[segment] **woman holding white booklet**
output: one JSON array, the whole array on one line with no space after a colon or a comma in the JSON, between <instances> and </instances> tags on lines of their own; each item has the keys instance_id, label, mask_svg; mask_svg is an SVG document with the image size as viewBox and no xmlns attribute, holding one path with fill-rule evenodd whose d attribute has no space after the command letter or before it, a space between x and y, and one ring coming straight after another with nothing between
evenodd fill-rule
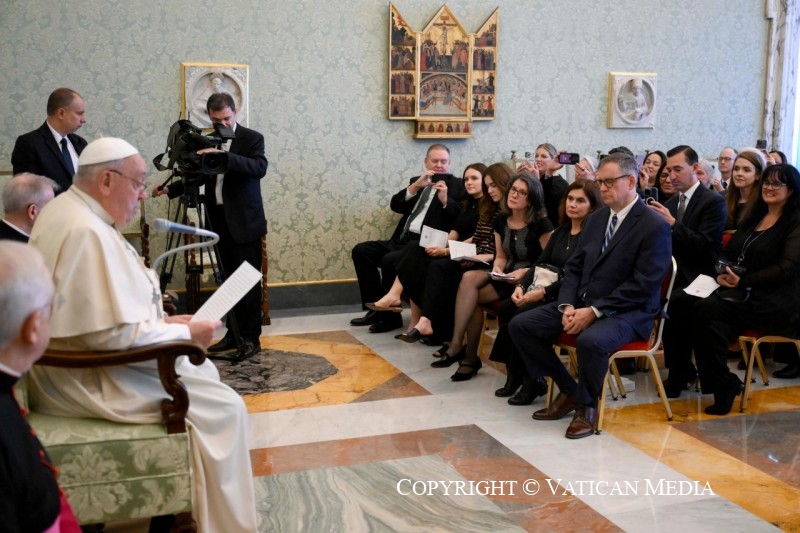
<instances>
[{"instance_id":1,"label":"woman holding white booklet","mask_svg":"<svg viewBox=\"0 0 800 533\"><path fill-rule=\"evenodd\" d=\"M423 251L418 247L406 251L395 266L398 276L391 291L375 304L380 304L399 301L400 294L404 292L411 302L412 318L409 330L396 337L406 342L420 341L430 345L437 345L450 336L454 311L455 296L464 270L475 267L477 263L464 261L451 261L447 248L430 248ZM496 163L484 169L478 187L481 194L477 211L477 227L473 225L468 231L460 231L461 223L457 221L455 229L459 238L471 241L476 245L479 256L490 262L494 259L494 241L492 225L498 211L500 202L506 190L506 183L513 172L505 163ZM465 188L468 192L472 189L470 165L465 172Z\"/></svg>"},{"instance_id":2,"label":"woman holding white booklet","mask_svg":"<svg viewBox=\"0 0 800 533\"><path fill-rule=\"evenodd\" d=\"M450 378L455 381L465 381L471 379L482 366L477 350L483 323L483 313L479 305L510 297L516 286L538 258L547 244L553 231L553 226L547 216L541 182L529 173L525 172L511 176L506 194L501 202L501 215L494 224L496 254L491 271L477 270L465 272L460 283L456 300L455 325L452 338L444 358L433 363L433 367L447 367L459 361L459 368ZM467 343L463 344L466 333Z\"/></svg>"}]
</instances>

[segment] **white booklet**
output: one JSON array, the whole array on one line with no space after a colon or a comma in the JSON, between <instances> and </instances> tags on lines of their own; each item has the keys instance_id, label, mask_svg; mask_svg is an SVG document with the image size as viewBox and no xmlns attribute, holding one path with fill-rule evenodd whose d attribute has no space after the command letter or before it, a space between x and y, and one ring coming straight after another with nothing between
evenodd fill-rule
<instances>
[{"instance_id":1,"label":"white booklet","mask_svg":"<svg viewBox=\"0 0 800 533\"><path fill-rule=\"evenodd\" d=\"M420 237L419 245L424 248L433 247L446 248L448 241L448 233L440 230L435 229L425 225L423 225Z\"/></svg>"},{"instance_id":2,"label":"white booklet","mask_svg":"<svg viewBox=\"0 0 800 533\"><path fill-rule=\"evenodd\" d=\"M450 240L447 242L450 252L450 259L458 261L469 261L488 265L490 264L476 257L477 253L476 245L473 243L469 243L458 241Z\"/></svg>"},{"instance_id":3,"label":"white booklet","mask_svg":"<svg viewBox=\"0 0 800 533\"><path fill-rule=\"evenodd\" d=\"M192 317L191 322L206 320L220 320L262 277L262 273L245 261L211 296Z\"/></svg>"},{"instance_id":4,"label":"white booklet","mask_svg":"<svg viewBox=\"0 0 800 533\"><path fill-rule=\"evenodd\" d=\"M490 277L495 280L504 281L509 281L514 280L514 275L509 273L509 274L494 272L490 272Z\"/></svg>"},{"instance_id":5,"label":"white booklet","mask_svg":"<svg viewBox=\"0 0 800 533\"><path fill-rule=\"evenodd\" d=\"M706 298L716 290L720 286L714 279L709 276L701 274L686 287L684 289L685 292L690 295L702 298Z\"/></svg>"}]
</instances>

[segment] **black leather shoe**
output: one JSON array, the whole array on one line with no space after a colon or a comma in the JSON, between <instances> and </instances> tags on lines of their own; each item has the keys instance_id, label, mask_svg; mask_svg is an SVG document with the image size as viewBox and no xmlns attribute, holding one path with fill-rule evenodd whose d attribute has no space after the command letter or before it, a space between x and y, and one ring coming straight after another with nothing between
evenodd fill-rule
<instances>
[{"instance_id":1,"label":"black leather shoe","mask_svg":"<svg viewBox=\"0 0 800 533\"><path fill-rule=\"evenodd\" d=\"M508 372L506 381L504 386L498 389L494 393L496 397L509 397L514 395L518 388L522 385L523 381L521 377L510 372Z\"/></svg>"},{"instance_id":2,"label":"black leather shoe","mask_svg":"<svg viewBox=\"0 0 800 533\"><path fill-rule=\"evenodd\" d=\"M523 380L523 384L519 391L513 396L509 398L507 402L509 405L520 406L532 404L537 397L544 396L547 392L547 384L543 379L540 378L536 379L527 379Z\"/></svg>"},{"instance_id":3,"label":"black leather shoe","mask_svg":"<svg viewBox=\"0 0 800 533\"><path fill-rule=\"evenodd\" d=\"M218 342L212 345L208 348L207 352L212 353L218 353L237 349L236 343L233 338L226 335Z\"/></svg>"},{"instance_id":4,"label":"black leather shoe","mask_svg":"<svg viewBox=\"0 0 800 533\"><path fill-rule=\"evenodd\" d=\"M452 381L460 382L469 380L476 375L479 370L482 366L482 362L479 358L476 362L472 363L463 362L463 361L459 363L459 369L465 367L470 369L466 372L460 372L456 371L451 377Z\"/></svg>"},{"instance_id":5,"label":"black leather shoe","mask_svg":"<svg viewBox=\"0 0 800 533\"><path fill-rule=\"evenodd\" d=\"M663 382L667 398L675 399L680 397L682 391L689 390L694 383L697 377L696 370L692 370L682 376L677 373L670 372L670 376Z\"/></svg>"},{"instance_id":6,"label":"black leather shoe","mask_svg":"<svg viewBox=\"0 0 800 533\"><path fill-rule=\"evenodd\" d=\"M353 326L365 326L374 324L378 322L380 317L376 311L370 310L362 317L358 317L351 320L350 323Z\"/></svg>"},{"instance_id":7,"label":"black leather shoe","mask_svg":"<svg viewBox=\"0 0 800 533\"><path fill-rule=\"evenodd\" d=\"M562 418L578 408L578 403L577 398L567 395L563 393L559 393L557 397L549 407L539 410L533 413L533 418L537 420L557 420Z\"/></svg>"},{"instance_id":8,"label":"black leather shoe","mask_svg":"<svg viewBox=\"0 0 800 533\"><path fill-rule=\"evenodd\" d=\"M409 332L401 334L397 338L402 341L408 343L413 343L417 342L422 339L422 335L416 328L412 328Z\"/></svg>"},{"instance_id":9,"label":"black leather shoe","mask_svg":"<svg viewBox=\"0 0 800 533\"><path fill-rule=\"evenodd\" d=\"M447 355L438 360L431 363L431 366L435 368L445 368L450 367L453 363L462 361L466 356L466 346L464 346L454 355Z\"/></svg>"},{"instance_id":10,"label":"black leather shoe","mask_svg":"<svg viewBox=\"0 0 800 533\"><path fill-rule=\"evenodd\" d=\"M402 319L397 315L397 319L393 320L390 318L378 321L370 326L369 331L371 333L382 333L394 330L403 327Z\"/></svg>"},{"instance_id":11,"label":"black leather shoe","mask_svg":"<svg viewBox=\"0 0 800 533\"><path fill-rule=\"evenodd\" d=\"M795 379L800 377L800 365L791 363L782 368L773 372L773 376L783 379Z\"/></svg>"},{"instance_id":12,"label":"black leather shoe","mask_svg":"<svg viewBox=\"0 0 800 533\"><path fill-rule=\"evenodd\" d=\"M738 376L733 376L735 379L724 389L718 392L714 392L714 397L715 403L705 408L704 411L706 414L717 415L726 415L731 411L735 398L743 391L744 387Z\"/></svg>"}]
</instances>

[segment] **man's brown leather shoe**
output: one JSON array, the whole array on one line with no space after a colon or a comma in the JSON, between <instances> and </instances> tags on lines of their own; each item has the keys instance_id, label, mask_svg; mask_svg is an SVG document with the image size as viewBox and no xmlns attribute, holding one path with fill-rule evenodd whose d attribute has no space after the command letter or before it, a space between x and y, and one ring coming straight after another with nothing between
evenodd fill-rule
<instances>
[{"instance_id":1,"label":"man's brown leather shoe","mask_svg":"<svg viewBox=\"0 0 800 533\"><path fill-rule=\"evenodd\" d=\"M577 409L572 421L567 430L565 436L570 439L578 439L586 437L594 433L596 425L597 415L597 408L585 406Z\"/></svg>"},{"instance_id":2,"label":"man's brown leather shoe","mask_svg":"<svg viewBox=\"0 0 800 533\"><path fill-rule=\"evenodd\" d=\"M560 392L556 398L549 407L534 412L532 417L537 420L556 420L560 419L578 407L577 398L561 393Z\"/></svg>"}]
</instances>

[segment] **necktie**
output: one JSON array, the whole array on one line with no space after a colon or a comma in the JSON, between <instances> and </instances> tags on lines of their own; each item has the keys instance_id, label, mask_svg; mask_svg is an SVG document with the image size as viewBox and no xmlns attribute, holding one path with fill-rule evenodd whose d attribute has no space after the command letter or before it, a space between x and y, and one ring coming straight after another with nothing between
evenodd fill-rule
<instances>
[{"instance_id":1,"label":"necktie","mask_svg":"<svg viewBox=\"0 0 800 533\"><path fill-rule=\"evenodd\" d=\"M612 217L611 222L607 230L601 251L603 254L613 236L615 228L619 219L615 213Z\"/></svg>"},{"instance_id":2,"label":"necktie","mask_svg":"<svg viewBox=\"0 0 800 533\"><path fill-rule=\"evenodd\" d=\"M430 187L425 187L423 191L420 195L418 200L412 212L406 222L402 235L404 237L409 232L409 228L412 222L420 213L424 208L431 193L432 187L428 186Z\"/></svg>"},{"instance_id":3,"label":"necktie","mask_svg":"<svg viewBox=\"0 0 800 533\"><path fill-rule=\"evenodd\" d=\"M722 186L723 184L723 189L727 189L728 185L728 182L727 181L723 181Z\"/></svg>"},{"instance_id":4,"label":"necktie","mask_svg":"<svg viewBox=\"0 0 800 533\"><path fill-rule=\"evenodd\" d=\"M677 216L676 218L677 222L682 222L682 219L684 215L685 209L686 198L684 194L680 194L680 198L679 203L677 210Z\"/></svg>"},{"instance_id":5,"label":"necktie","mask_svg":"<svg viewBox=\"0 0 800 533\"><path fill-rule=\"evenodd\" d=\"M64 161L69 172L70 176L74 176L75 172L71 156L69 151L67 142L68 142L66 138L62 138L60 142L61 146L61 150Z\"/></svg>"}]
</instances>

